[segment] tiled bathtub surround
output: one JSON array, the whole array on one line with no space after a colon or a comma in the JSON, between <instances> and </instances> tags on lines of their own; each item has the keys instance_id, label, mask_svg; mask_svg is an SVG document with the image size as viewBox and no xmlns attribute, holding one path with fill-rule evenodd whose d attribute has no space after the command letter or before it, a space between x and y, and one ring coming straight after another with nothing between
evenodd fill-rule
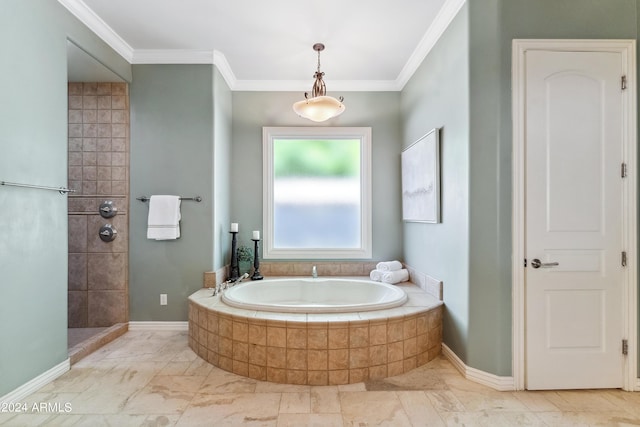
<instances>
[{"instance_id":1,"label":"tiled bathtub surround","mask_svg":"<svg viewBox=\"0 0 640 427\"><path fill-rule=\"evenodd\" d=\"M308 314L300 313L284 314L238 309L230 307L221 302L219 296L212 297L209 289L202 289L189 297L189 345L200 357L225 370L254 379L288 384L331 385L347 384L398 375L425 364L440 354L442 335L442 303L412 284L402 285L410 299L404 306L386 310L339 314Z\"/></svg>"},{"instance_id":2,"label":"tiled bathtub surround","mask_svg":"<svg viewBox=\"0 0 640 427\"><path fill-rule=\"evenodd\" d=\"M69 263L68 324L70 328L87 327L105 327L128 321L128 231L129 177L128 164L129 142L129 109L128 86L123 83L68 83L69 125L68 139L69 168L68 173L69 187L78 191L68 197L69 223ZM103 224L110 224L119 232L114 242L106 243L99 239L98 231ZM98 207L106 200L112 200L119 212L114 218L104 219L98 213Z\"/></svg>"}]
</instances>

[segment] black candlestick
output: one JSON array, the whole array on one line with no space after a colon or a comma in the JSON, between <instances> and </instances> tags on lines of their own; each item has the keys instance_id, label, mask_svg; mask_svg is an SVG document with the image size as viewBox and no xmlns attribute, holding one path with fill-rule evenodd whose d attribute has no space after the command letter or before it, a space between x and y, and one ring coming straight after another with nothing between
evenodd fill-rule
<instances>
[{"instance_id":1,"label":"black candlestick","mask_svg":"<svg viewBox=\"0 0 640 427\"><path fill-rule=\"evenodd\" d=\"M230 231L232 235L231 254L231 269L230 273L229 280L236 280L240 277L239 270L236 245L237 247L237 241L236 236L238 232Z\"/></svg>"},{"instance_id":2,"label":"black candlestick","mask_svg":"<svg viewBox=\"0 0 640 427\"><path fill-rule=\"evenodd\" d=\"M252 239L254 242L254 271L252 277L251 275L251 280L262 280L263 278L264 277L260 274L259 267L259 247L258 243L261 239Z\"/></svg>"}]
</instances>

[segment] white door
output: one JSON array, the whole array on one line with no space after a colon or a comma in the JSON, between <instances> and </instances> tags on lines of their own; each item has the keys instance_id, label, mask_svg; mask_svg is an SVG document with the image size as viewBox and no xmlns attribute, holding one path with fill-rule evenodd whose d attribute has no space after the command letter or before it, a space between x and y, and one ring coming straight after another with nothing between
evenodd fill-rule
<instances>
[{"instance_id":1,"label":"white door","mask_svg":"<svg viewBox=\"0 0 640 427\"><path fill-rule=\"evenodd\" d=\"M624 360L622 353L623 323L622 209L623 111L621 80L623 74L621 54L614 52L532 51L526 52L525 118L525 251L527 262L525 277L526 389L618 388L623 386Z\"/></svg>"}]
</instances>

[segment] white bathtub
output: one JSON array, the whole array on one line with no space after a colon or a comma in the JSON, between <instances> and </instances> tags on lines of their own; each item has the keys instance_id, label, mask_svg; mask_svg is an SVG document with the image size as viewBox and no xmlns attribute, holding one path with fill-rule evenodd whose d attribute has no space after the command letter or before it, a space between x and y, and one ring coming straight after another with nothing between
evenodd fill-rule
<instances>
[{"instance_id":1,"label":"white bathtub","mask_svg":"<svg viewBox=\"0 0 640 427\"><path fill-rule=\"evenodd\" d=\"M319 313L354 312L386 309L399 306L407 302L407 296L403 289L389 284L367 280L336 278L286 278L247 282L225 290L222 296L222 302L234 307L261 311Z\"/></svg>"}]
</instances>

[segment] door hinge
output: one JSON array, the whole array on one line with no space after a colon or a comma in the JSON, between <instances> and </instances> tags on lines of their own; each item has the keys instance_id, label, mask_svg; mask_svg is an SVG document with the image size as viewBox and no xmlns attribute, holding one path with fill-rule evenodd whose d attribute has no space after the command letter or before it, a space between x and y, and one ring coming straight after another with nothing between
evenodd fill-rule
<instances>
[{"instance_id":1,"label":"door hinge","mask_svg":"<svg viewBox=\"0 0 640 427\"><path fill-rule=\"evenodd\" d=\"M525 257L524 262L524 267L527 267L527 260Z\"/></svg>"},{"instance_id":2,"label":"door hinge","mask_svg":"<svg viewBox=\"0 0 640 427\"><path fill-rule=\"evenodd\" d=\"M627 79L626 75L623 75L621 78L621 88L622 90L626 90L627 88Z\"/></svg>"},{"instance_id":3,"label":"door hinge","mask_svg":"<svg viewBox=\"0 0 640 427\"><path fill-rule=\"evenodd\" d=\"M623 267L626 267L627 265L627 255L626 251L623 251L622 254L621 259L621 263Z\"/></svg>"},{"instance_id":4,"label":"door hinge","mask_svg":"<svg viewBox=\"0 0 640 427\"><path fill-rule=\"evenodd\" d=\"M623 178L627 177L627 165L626 163L622 163L621 166L621 177Z\"/></svg>"},{"instance_id":5,"label":"door hinge","mask_svg":"<svg viewBox=\"0 0 640 427\"><path fill-rule=\"evenodd\" d=\"M628 355L628 341L627 339L623 339L622 342L622 354L624 355Z\"/></svg>"}]
</instances>

